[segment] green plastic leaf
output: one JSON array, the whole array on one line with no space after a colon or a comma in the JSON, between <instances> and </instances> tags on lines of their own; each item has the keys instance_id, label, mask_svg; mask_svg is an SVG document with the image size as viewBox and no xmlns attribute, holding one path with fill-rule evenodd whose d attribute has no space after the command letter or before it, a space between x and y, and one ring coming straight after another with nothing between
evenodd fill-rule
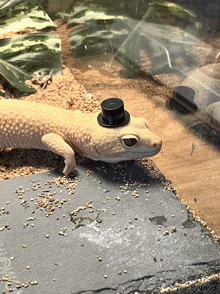
<instances>
[{"instance_id":1,"label":"green plastic leaf","mask_svg":"<svg viewBox=\"0 0 220 294\"><path fill-rule=\"evenodd\" d=\"M96 23L101 25L108 26L108 25L113 23L115 19L124 19L127 17L121 16L108 15L107 13L99 11L95 11L86 7L82 6L78 6L80 7L75 8L73 13L69 15L68 22L68 28L72 27L79 24L90 23L95 21Z\"/></svg>"},{"instance_id":2,"label":"green plastic leaf","mask_svg":"<svg viewBox=\"0 0 220 294\"><path fill-rule=\"evenodd\" d=\"M30 75L37 71L42 70L48 73L53 69L56 75L61 75L61 41L58 35L51 33L34 33L32 34L27 34L14 38L0 39L0 60L3 60L25 71ZM0 72L1 75L1 69Z\"/></svg>"},{"instance_id":3,"label":"green plastic leaf","mask_svg":"<svg viewBox=\"0 0 220 294\"><path fill-rule=\"evenodd\" d=\"M84 28L74 31L69 34L69 38L71 45L71 49L76 57L80 57L82 56L99 54L104 53L114 52L122 43L125 39L129 32L125 29L120 30L115 28L108 28L95 25L96 26L92 25L92 26Z\"/></svg>"},{"instance_id":4,"label":"green plastic leaf","mask_svg":"<svg viewBox=\"0 0 220 294\"><path fill-rule=\"evenodd\" d=\"M198 16L192 11L184 7L179 5L179 4L167 1L153 1L150 5L156 6L161 6L161 10L160 11L164 16L165 10L166 12L165 8L167 8L168 9L170 14L178 16L182 18L187 18L191 17L195 19L195 20L198 19Z\"/></svg>"},{"instance_id":5,"label":"green plastic leaf","mask_svg":"<svg viewBox=\"0 0 220 294\"><path fill-rule=\"evenodd\" d=\"M44 29L51 30L55 30L55 27L49 16L46 13L37 1L33 0L9 0L0 2L0 35L12 31L17 31L24 28L41 30Z\"/></svg>"},{"instance_id":6,"label":"green plastic leaf","mask_svg":"<svg viewBox=\"0 0 220 294\"><path fill-rule=\"evenodd\" d=\"M84 7L78 7L73 13L69 15L68 28L78 24L85 24L85 27L73 31L69 34L69 38L71 45L71 49L76 57L80 57L88 55L92 55L104 53L113 52L122 44L128 35L131 29L128 24L129 22L129 18L122 16L109 15L104 12L95 12L88 8Z\"/></svg>"},{"instance_id":7,"label":"green plastic leaf","mask_svg":"<svg viewBox=\"0 0 220 294\"><path fill-rule=\"evenodd\" d=\"M171 2L167 1L159 1L155 0L157 1L153 1L149 4L149 8L143 19L145 21L154 23L174 25L175 26L186 31L186 32L190 33L195 36L198 36L199 32L201 28L201 23L198 16L192 11L176 3Z\"/></svg>"},{"instance_id":8,"label":"green plastic leaf","mask_svg":"<svg viewBox=\"0 0 220 294\"><path fill-rule=\"evenodd\" d=\"M6 80L10 82L11 85L23 92L28 92L33 93L37 91L34 88L30 87L28 87L25 83L26 80L29 79L29 75L25 71L18 68L19 67L14 66L11 64L0 59L0 73Z\"/></svg>"}]
</instances>

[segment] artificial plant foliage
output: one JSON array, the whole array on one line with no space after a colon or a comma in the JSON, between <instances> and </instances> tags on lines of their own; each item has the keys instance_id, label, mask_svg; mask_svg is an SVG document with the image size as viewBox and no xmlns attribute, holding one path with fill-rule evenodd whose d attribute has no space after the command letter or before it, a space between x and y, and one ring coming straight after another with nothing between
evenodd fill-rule
<instances>
[{"instance_id":1,"label":"artificial plant foliage","mask_svg":"<svg viewBox=\"0 0 220 294\"><path fill-rule=\"evenodd\" d=\"M55 29L55 26L49 17L37 1L33 0L9 0L0 2L0 34L2 34L13 31L21 31L25 29L36 29L35 33L24 34L18 37L12 38L4 38L0 39L0 73L5 79L5 80L18 89L23 92L35 92L35 89L26 85L25 81L29 79L34 72L41 70L48 74L54 68L54 74L61 75L61 40L56 34L45 32L38 32L41 30L48 30ZM5 94L2 91L1 96Z\"/></svg>"},{"instance_id":2,"label":"artificial plant foliage","mask_svg":"<svg viewBox=\"0 0 220 294\"><path fill-rule=\"evenodd\" d=\"M118 24L118 27L112 27L114 26L96 24L94 23L90 25L72 32L69 34L69 38L71 45L71 49L76 57L82 57L88 55L93 55L97 54L115 52L119 46L123 43L127 36L129 31L129 27L127 25L125 29L121 29L119 22L115 21L114 25Z\"/></svg>"},{"instance_id":3,"label":"artificial plant foliage","mask_svg":"<svg viewBox=\"0 0 220 294\"><path fill-rule=\"evenodd\" d=\"M0 1L0 34L2 34L13 31L17 31L23 29L36 29L40 30L44 29L48 30L55 29L54 25L50 18L37 1L33 0L9 0L5 1Z\"/></svg>"},{"instance_id":4,"label":"artificial plant foliage","mask_svg":"<svg viewBox=\"0 0 220 294\"><path fill-rule=\"evenodd\" d=\"M82 6L74 9L74 10L68 17L68 28L76 25L83 24L81 28L74 30L69 34L69 38L71 45L71 49L73 53L76 57L82 57L88 55L92 55L104 53L115 52L117 49L124 41L128 35L131 29L130 24L131 20L127 17L123 16L110 15L105 12L98 11L96 12L88 8Z\"/></svg>"},{"instance_id":5,"label":"artificial plant foliage","mask_svg":"<svg viewBox=\"0 0 220 294\"><path fill-rule=\"evenodd\" d=\"M11 65L15 66L24 71L30 76L34 72L42 70L48 73L53 69L54 69L56 73L61 74L61 42L59 36L53 33L49 33L39 32L40 33L25 34L21 36L13 38L0 39L0 64L2 60L8 63L9 68Z\"/></svg>"},{"instance_id":6,"label":"artificial plant foliage","mask_svg":"<svg viewBox=\"0 0 220 294\"><path fill-rule=\"evenodd\" d=\"M73 11L68 17L68 28L72 27L78 24L88 23L96 21L95 22L98 24L108 25L112 23L115 19L121 19L125 20L127 18L126 17L118 15L118 16L108 14L107 12L101 11L94 11L94 10L84 6L78 6L80 7L75 7Z\"/></svg>"},{"instance_id":7,"label":"artificial plant foliage","mask_svg":"<svg viewBox=\"0 0 220 294\"><path fill-rule=\"evenodd\" d=\"M36 92L35 88L29 87L25 84L25 81L29 79L29 76L26 71L24 71L13 65L6 62L2 60L0 60L0 72L3 77L7 80L10 80L10 84L16 88L23 92L27 92L32 93ZM0 96L6 96L0 91L3 94Z\"/></svg>"}]
</instances>

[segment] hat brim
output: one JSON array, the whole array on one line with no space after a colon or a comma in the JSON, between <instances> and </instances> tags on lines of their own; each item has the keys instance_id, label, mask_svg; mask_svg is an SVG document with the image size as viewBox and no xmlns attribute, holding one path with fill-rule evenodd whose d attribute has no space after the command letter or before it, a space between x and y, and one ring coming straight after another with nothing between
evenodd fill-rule
<instances>
[{"instance_id":1,"label":"hat brim","mask_svg":"<svg viewBox=\"0 0 220 294\"><path fill-rule=\"evenodd\" d=\"M101 113L98 115L97 119L99 124L104 127L111 128L115 128L123 126L127 124L130 120L130 114L125 110L124 109L124 114L123 119L124 120L120 121L115 120L111 121L111 123L103 119L103 117Z\"/></svg>"}]
</instances>

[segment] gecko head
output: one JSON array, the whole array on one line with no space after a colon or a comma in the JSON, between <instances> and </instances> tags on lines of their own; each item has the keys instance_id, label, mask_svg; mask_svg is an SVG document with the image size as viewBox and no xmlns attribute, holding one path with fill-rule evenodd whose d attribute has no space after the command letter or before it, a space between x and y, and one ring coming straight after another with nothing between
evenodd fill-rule
<instances>
[{"instance_id":1,"label":"gecko head","mask_svg":"<svg viewBox=\"0 0 220 294\"><path fill-rule=\"evenodd\" d=\"M115 163L117 162L137 159L146 157L150 157L156 155L161 149L162 143L161 139L150 131L148 127L148 123L145 119L141 118L136 118L130 117L130 120L127 124L120 127L113 128L109 128L103 127L98 124L92 135L91 142L94 149L93 155L89 157L95 160L99 160L111 163Z\"/></svg>"}]
</instances>

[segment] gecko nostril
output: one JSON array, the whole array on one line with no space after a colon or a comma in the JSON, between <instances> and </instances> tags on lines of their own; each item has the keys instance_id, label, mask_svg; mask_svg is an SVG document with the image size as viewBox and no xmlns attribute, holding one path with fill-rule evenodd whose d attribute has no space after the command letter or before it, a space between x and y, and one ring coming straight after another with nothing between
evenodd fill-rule
<instances>
[{"instance_id":1,"label":"gecko nostril","mask_svg":"<svg viewBox=\"0 0 220 294\"><path fill-rule=\"evenodd\" d=\"M161 149L162 143L161 139L160 141L155 142L151 145L153 145L153 148L158 149L158 150Z\"/></svg>"}]
</instances>

